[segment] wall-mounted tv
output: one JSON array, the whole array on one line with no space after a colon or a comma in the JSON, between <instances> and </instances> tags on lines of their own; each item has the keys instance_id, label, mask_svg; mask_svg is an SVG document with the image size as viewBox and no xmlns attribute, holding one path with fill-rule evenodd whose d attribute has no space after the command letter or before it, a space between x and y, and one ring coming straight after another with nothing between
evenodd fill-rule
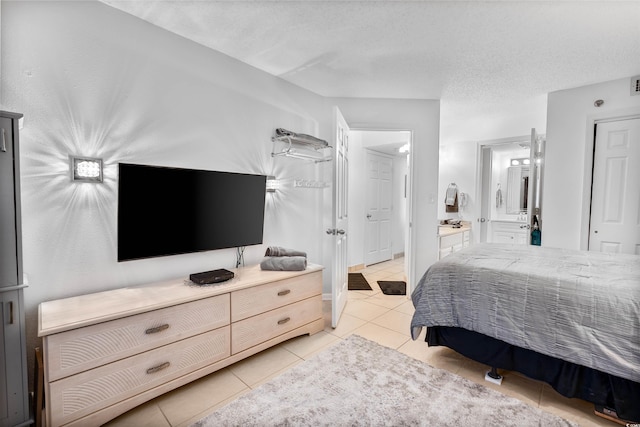
<instances>
[{"instance_id":1,"label":"wall-mounted tv","mask_svg":"<svg viewBox=\"0 0 640 427\"><path fill-rule=\"evenodd\" d=\"M118 197L117 260L123 261L261 244L263 240L266 176L248 174L119 163Z\"/></svg>"}]
</instances>

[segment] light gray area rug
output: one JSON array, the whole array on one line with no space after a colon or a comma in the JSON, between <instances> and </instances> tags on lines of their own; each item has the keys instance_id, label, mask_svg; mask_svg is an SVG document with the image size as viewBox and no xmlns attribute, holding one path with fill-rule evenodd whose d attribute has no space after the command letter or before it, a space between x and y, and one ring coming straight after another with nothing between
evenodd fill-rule
<instances>
[{"instance_id":1,"label":"light gray area rug","mask_svg":"<svg viewBox=\"0 0 640 427\"><path fill-rule=\"evenodd\" d=\"M441 369L437 369L394 350L357 336L353 335L214 412L193 425L198 427L223 426L501 426L578 426L573 423Z\"/></svg>"}]
</instances>

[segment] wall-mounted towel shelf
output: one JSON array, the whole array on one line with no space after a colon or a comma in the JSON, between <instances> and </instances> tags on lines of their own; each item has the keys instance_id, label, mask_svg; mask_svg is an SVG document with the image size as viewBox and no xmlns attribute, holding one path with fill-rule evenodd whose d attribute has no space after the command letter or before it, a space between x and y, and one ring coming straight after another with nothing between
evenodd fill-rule
<instances>
[{"instance_id":1,"label":"wall-mounted towel shelf","mask_svg":"<svg viewBox=\"0 0 640 427\"><path fill-rule=\"evenodd\" d=\"M273 142L272 157L282 156L295 158L312 161L316 163L331 161L333 157L322 154L320 150L328 148L332 148L325 141L304 135L300 136L290 135L279 135L271 138Z\"/></svg>"}]
</instances>

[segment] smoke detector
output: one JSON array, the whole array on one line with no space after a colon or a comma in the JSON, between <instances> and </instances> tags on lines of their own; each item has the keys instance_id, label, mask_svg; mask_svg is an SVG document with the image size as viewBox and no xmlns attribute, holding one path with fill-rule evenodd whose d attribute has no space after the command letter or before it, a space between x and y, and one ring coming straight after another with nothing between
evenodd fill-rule
<instances>
[{"instance_id":1,"label":"smoke detector","mask_svg":"<svg viewBox=\"0 0 640 427\"><path fill-rule=\"evenodd\" d=\"M630 86L631 91L631 95L640 95L640 76L636 76L631 78L631 88Z\"/></svg>"}]
</instances>

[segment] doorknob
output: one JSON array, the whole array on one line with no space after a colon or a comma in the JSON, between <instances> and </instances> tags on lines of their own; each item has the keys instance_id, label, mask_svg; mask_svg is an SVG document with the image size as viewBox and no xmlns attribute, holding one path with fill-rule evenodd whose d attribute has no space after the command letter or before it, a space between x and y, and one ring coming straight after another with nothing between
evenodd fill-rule
<instances>
[{"instance_id":1,"label":"doorknob","mask_svg":"<svg viewBox=\"0 0 640 427\"><path fill-rule=\"evenodd\" d=\"M373 216L371 214L367 214L366 217L368 219L369 219Z\"/></svg>"},{"instance_id":2,"label":"doorknob","mask_svg":"<svg viewBox=\"0 0 640 427\"><path fill-rule=\"evenodd\" d=\"M341 229L340 229L335 232L338 234L343 235L345 234L345 230Z\"/></svg>"}]
</instances>

